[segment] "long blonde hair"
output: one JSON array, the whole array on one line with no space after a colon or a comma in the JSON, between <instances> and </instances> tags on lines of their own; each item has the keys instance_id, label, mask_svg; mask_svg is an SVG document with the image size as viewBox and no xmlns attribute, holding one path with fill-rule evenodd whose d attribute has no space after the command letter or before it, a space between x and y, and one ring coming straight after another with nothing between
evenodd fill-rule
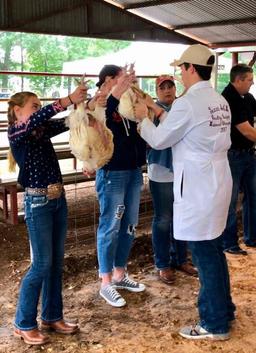
<instances>
[{"instance_id":1,"label":"long blonde hair","mask_svg":"<svg viewBox=\"0 0 256 353\"><path fill-rule=\"evenodd\" d=\"M38 97L35 93L27 91L23 91L25 92L18 92L11 96L8 102L8 112L7 110L8 125L10 126L14 125L17 120L17 118L14 111L14 107L16 106L23 107L27 102L30 97ZM15 172L16 168L16 162L12 153L11 149L9 149L7 157L8 161L8 168L9 172Z\"/></svg>"}]
</instances>

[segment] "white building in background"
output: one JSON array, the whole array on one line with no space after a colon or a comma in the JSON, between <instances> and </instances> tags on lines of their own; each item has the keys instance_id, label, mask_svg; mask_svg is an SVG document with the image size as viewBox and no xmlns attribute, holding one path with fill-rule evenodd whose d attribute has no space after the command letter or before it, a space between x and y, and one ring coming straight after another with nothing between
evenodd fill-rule
<instances>
[{"instance_id":1,"label":"white building in background","mask_svg":"<svg viewBox=\"0 0 256 353\"><path fill-rule=\"evenodd\" d=\"M117 52L108 54L98 57L89 57L85 59L68 62L64 62L62 72L65 73L81 74L85 73L88 75L98 75L103 66L107 64L114 64L120 66L128 65L134 63L135 71L137 76L155 76L163 74L173 74L175 69L169 65L176 57L177 59L187 47L186 45L178 44L151 43L147 42L132 42L129 46ZM155 94L154 80L149 80L143 87L142 82L139 82L140 86L149 93L153 95ZM87 92L93 96L97 88L95 87ZM97 77L92 80L97 83Z\"/></svg>"},{"instance_id":2,"label":"white building in background","mask_svg":"<svg viewBox=\"0 0 256 353\"><path fill-rule=\"evenodd\" d=\"M173 60L179 58L182 53L187 47L187 45L177 44L158 43L146 42L132 42L129 46L117 52L108 54L98 57L88 57L88 58L64 63L62 72L66 73L94 75L98 76L98 74L103 66L107 64L115 64L121 66L128 64L134 63L137 76L155 76L163 74L175 74L174 69L170 64ZM229 73L232 64L231 59L227 59L221 55L218 58L218 73ZM153 86L146 90L152 93L155 89ZM94 94L96 87L95 89L88 93ZM95 77L95 82L98 82ZM179 87L181 90L180 94L183 90Z\"/></svg>"},{"instance_id":3,"label":"white building in background","mask_svg":"<svg viewBox=\"0 0 256 353\"><path fill-rule=\"evenodd\" d=\"M142 76L147 76L165 74L173 74L173 67L170 66L170 62L179 57L180 55L187 47L186 45L178 44L150 43L148 42L132 42L131 45L117 52L98 57L91 57L84 59L63 63L63 73L70 73L81 74L85 73L90 74L97 75L103 66L107 64L114 64L120 66L133 63L135 64L135 70L137 75Z\"/></svg>"},{"instance_id":4,"label":"white building in background","mask_svg":"<svg viewBox=\"0 0 256 353\"><path fill-rule=\"evenodd\" d=\"M122 66L133 63L135 64L135 71L138 76L156 76L162 74L174 74L174 68L169 64L175 59L179 58L182 53L188 46L181 44L153 43L145 42L132 42L129 46L117 52L108 54L98 57L90 57L83 59L63 63L63 73L86 74L98 75L99 72L104 65L111 64ZM229 73L232 65L231 59L226 58L221 55L218 58L218 73Z\"/></svg>"}]
</instances>

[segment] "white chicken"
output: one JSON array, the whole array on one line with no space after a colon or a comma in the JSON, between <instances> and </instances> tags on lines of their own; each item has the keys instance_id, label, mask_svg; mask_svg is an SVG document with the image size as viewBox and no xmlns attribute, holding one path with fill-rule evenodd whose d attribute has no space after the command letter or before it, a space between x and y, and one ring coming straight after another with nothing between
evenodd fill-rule
<instances>
[{"instance_id":1,"label":"white chicken","mask_svg":"<svg viewBox=\"0 0 256 353\"><path fill-rule=\"evenodd\" d=\"M77 109L72 112L67 119L67 124L70 129L70 133L69 144L71 149L71 153L77 158L82 161L84 170L88 173L92 173L106 164L111 159L114 150L113 137L112 131L106 127L105 108L96 104L94 112L87 109L86 110L84 102L77 105ZM146 95L138 86L136 82L121 96L118 108L120 115L125 118L136 121L133 108L139 97L144 99ZM101 90L107 90L107 84L105 87L101 87ZM84 79L82 76L82 83Z\"/></svg>"},{"instance_id":2,"label":"white chicken","mask_svg":"<svg viewBox=\"0 0 256 353\"><path fill-rule=\"evenodd\" d=\"M136 77L130 88L127 89L122 95L119 101L118 110L119 114L123 117L132 121L136 121L136 118L134 112L134 106L138 101L139 98L144 99L147 97L146 93L142 91L139 87ZM134 67L135 63L131 63L133 64L126 65L123 69L125 71L129 73L135 73L134 71ZM149 108L149 116L152 120L153 117L152 112Z\"/></svg>"},{"instance_id":3,"label":"white chicken","mask_svg":"<svg viewBox=\"0 0 256 353\"><path fill-rule=\"evenodd\" d=\"M105 120L105 108L97 106L93 112L85 109L85 103L80 103L74 111L69 115L67 124L70 129L70 135L69 142L72 154L77 158L83 162L83 167L88 173L92 173L106 164L111 159L114 149L112 132L106 127Z\"/></svg>"},{"instance_id":4,"label":"white chicken","mask_svg":"<svg viewBox=\"0 0 256 353\"><path fill-rule=\"evenodd\" d=\"M136 121L136 118L134 112L134 106L137 102L139 97L140 98L145 99L146 97L146 93L141 90L136 82L134 83L133 83L131 87L123 93L120 99L118 107L118 111L121 116L127 119L134 121ZM149 116L152 121L153 118L153 113L150 108L149 111Z\"/></svg>"}]
</instances>

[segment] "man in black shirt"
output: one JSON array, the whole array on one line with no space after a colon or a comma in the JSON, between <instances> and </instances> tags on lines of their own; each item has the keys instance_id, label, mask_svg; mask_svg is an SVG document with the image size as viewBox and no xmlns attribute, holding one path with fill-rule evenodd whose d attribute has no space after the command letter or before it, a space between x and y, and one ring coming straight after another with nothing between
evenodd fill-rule
<instances>
[{"instance_id":1,"label":"man in black shirt","mask_svg":"<svg viewBox=\"0 0 256 353\"><path fill-rule=\"evenodd\" d=\"M256 117L256 99L248 92L253 82L253 72L252 68L244 64L238 64L231 69L230 76L230 83L226 87L222 93L228 102L230 106L232 116L231 129L231 139L232 143L228 155L233 181L233 185L232 196L226 228L223 233L223 243L224 251L229 253L246 255L248 253L239 247L238 242L236 209L239 191L242 190L244 193L243 205L244 241L247 246L256 247L256 161L254 145L256 140L256 130L254 127L254 117Z\"/></svg>"}]
</instances>

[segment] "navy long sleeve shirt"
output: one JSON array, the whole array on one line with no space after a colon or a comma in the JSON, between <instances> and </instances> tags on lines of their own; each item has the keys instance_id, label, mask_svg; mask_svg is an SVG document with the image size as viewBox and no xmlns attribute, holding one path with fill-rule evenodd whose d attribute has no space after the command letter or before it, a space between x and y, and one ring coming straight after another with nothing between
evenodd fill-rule
<instances>
[{"instance_id":1,"label":"navy long sleeve shirt","mask_svg":"<svg viewBox=\"0 0 256 353\"><path fill-rule=\"evenodd\" d=\"M65 118L48 120L59 112L64 110L57 101L44 107L37 112L31 115L26 123L10 125L8 129L8 135L11 151L20 169L18 177L18 181L24 188L28 187L35 188L45 188L50 184L62 182L62 177L57 157L52 143L50 138L63 132L69 130L65 125Z\"/></svg>"}]
</instances>

